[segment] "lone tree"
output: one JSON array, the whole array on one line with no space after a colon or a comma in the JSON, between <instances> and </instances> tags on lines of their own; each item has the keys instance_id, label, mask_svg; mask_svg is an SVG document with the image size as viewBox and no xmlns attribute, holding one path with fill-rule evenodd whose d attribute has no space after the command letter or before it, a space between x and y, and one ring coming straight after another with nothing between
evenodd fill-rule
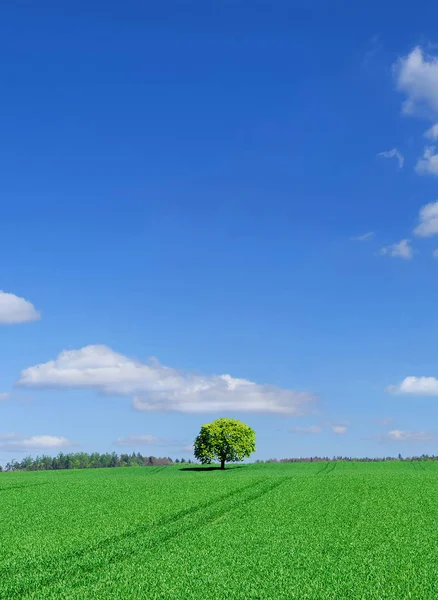
<instances>
[{"instance_id":1,"label":"lone tree","mask_svg":"<svg viewBox=\"0 0 438 600\"><path fill-rule=\"evenodd\" d=\"M255 433L253 429L241 421L225 418L215 420L211 423L203 425L194 443L194 456L203 464L209 464L215 460L220 461L220 468L224 470L226 462L234 462L241 461L255 451Z\"/></svg>"}]
</instances>

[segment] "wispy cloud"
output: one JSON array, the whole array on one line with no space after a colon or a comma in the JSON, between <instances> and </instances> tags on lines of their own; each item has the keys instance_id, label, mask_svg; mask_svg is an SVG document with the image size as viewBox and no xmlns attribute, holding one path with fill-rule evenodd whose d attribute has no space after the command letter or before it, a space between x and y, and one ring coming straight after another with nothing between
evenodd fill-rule
<instances>
[{"instance_id":1,"label":"wispy cloud","mask_svg":"<svg viewBox=\"0 0 438 600\"><path fill-rule=\"evenodd\" d=\"M404 163L404 156L395 148L392 149L388 151L380 152L377 156L384 158L396 158L398 162L398 165L400 169L403 167Z\"/></svg>"},{"instance_id":2,"label":"wispy cloud","mask_svg":"<svg viewBox=\"0 0 438 600\"><path fill-rule=\"evenodd\" d=\"M405 260L409 260L413 258L413 250L409 239L403 239L401 241L382 248L380 251L380 255L387 255L394 258L400 258Z\"/></svg>"},{"instance_id":3,"label":"wispy cloud","mask_svg":"<svg viewBox=\"0 0 438 600\"><path fill-rule=\"evenodd\" d=\"M290 430L291 432L301 434L319 434L323 432L323 427L319 425L314 425L307 427L292 427ZM325 427L329 427L331 431L337 435L345 434L348 430L348 424L331 424L328 422L324 422L322 425Z\"/></svg>"},{"instance_id":4,"label":"wispy cloud","mask_svg":"<svg viewBox=\"0 0 438 600\"><path fill-rule=\"evenodd\" d=\"M304 434L318 434L322 432L322 428L319 426L313 425L315 426L303 427L292 427L291 430L293 433Z\"/></svg>"},{"instance_id":5,"label":"wispy cloud","mask_svg":"<svg viewBox=\"0 0 438 600\"><path fill-rule=\"evenodd\" d=\"M377 419L374 421L378 424L377 425L384 427L390 425L395 420L391 417L382 417L384 418Z\"/></svg>"},{"instance_id":6,"label":"wispy cloud","mask_svg":"<svg viewBox=\"0 0 438 600\"><path fill-rule=\"evenodd\" d=\"M0 392L0 401L2 401L6 400L10 398L10 393L6 392L2 392L1 394Z\"/></svg>"},{"instance_id":7,"label":"wispy cloud","mask_svg":"<svg viewBox=\"0 0 438 600\"><path fill-rule=\"evenodd\" d=\"M91 389L106 395L133 396L133 408L140 411L156 412L206 413L223 411L265 413L273 413L294 416L312 413L316 398L311 393L280 388L272 385L260 384L226 374L220 375L206 375L181 371L162 365L156 360L145 363L133 360L102 345L85 347L78 350L64 350L55 360L33 366L22 371L17 386L32 388L83 389Z\"/></svg>"},{"instance_id":8,"label":"wispy cloud","mask_svg":"<svg viewBox=\"0 0 438 600\"><path fill-rule=\"evenodd\" d=\"M118 446L127 446L131 447L136 446L159 446L172 444L173 442L167 438L162 438L158 437L148 434L142 435L131 435L124 437L120 437L116 439L114 443Z\"/></svg>"},{"instance_id":9,"label":"wispy cloud","mask_svg":"<svg viewBox=\"0 0 438 600\"><path fill-rule=\"evenodd\" d=\"M0 450L23 452L37 450L51 450L60 449L64 447L75 445L65 437L60 437L49 435L41 435L26 437L16 433L11 433L9 434L0 434Z\"/></svg>"},{"instance_id":10,"label":"wispy cloud","mask_svg":"<svg viewBox=\"0 0 438 600\"><path fill-rule=\"evenodd\" d=\"M340 435L345 434L347 431L347 427L343 425L333 425L332 428L333 433Z\"/></svg>"},{"instance_id":11,"label":"wispy cloud","mask_svg":"<svg viewBox=\"0 0 438 600\"><path fill-rule=\"evenodd\" d=\"M369 69L372 63L375 58L382 50L383 46L379 39L379 35L373 35L369 41L368 45L368 49L365 53L364 58L362 63L364 68Z\"/></svg>"},{"instance_id":12,"label":"wispy cloud","mask_svg":"<svg viewBox=\"0 0 438 600\"><path fill-rule=\"evenodd\" d=\"M0 291L0 324L6 325L23 323L25 322L40 320L40 314L30 302L13 294Z\"/></svg>"},{"instance_id":13,"label":"wispy cloud","mask_svg":"<svg viewBox=\"0 0 438 600\"><path fill-rule=\"evenodd\" d=\"M417 442L428 441L436 439L435 435L429 432L419 431L393 430L383 434L379 437L390 441L405 442Z\"/></svg>"},{"instance_id":14,"label":"wispy cloud","mask_svg":"<svg viewBox=\"0 0 438 600\"><path fill-rule=\"evenodd\" d=\"M360 235L354 236L350 238L353 241L369 241L374 238L375 234L375 233L371 231Z\"/></svg>"}]
</instances>

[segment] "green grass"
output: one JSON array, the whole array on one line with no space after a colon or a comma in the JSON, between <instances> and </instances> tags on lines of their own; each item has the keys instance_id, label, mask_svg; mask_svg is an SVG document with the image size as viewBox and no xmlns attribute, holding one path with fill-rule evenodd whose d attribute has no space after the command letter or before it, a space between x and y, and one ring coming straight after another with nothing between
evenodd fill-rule
<instances>
[{"instance_id":1,"label":"green grass","mask_svg":"<svg viewBox=\"0 0 438 600\"><path fill-rule=\"evenodd\" d=\"M68 599L255 600L300 599L325 600L438 599L438 463L336 463L248 465L220 470L191 471L176 467L136 468L0 474L0 598Z\"/></svg>"}]
</instances>

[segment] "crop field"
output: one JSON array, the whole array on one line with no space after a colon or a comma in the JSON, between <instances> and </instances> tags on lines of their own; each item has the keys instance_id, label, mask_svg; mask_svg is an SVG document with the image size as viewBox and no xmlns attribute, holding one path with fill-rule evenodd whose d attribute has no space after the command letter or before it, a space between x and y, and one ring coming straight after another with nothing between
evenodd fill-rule
<instances>
[{"instance_id":1,"label":"crop field","mask_svg":"<svg viewBox=\"0 0 438 600\"><path fill-rule=\"evenodd\" d=\"M438 464L433 462L341 463L251 464L228 467L225 471L176 467L147 467L61 471L0 473L0 599L72 599L253 600L300 599L325 600L438 599Z\"/></svg>"}]
</instances>

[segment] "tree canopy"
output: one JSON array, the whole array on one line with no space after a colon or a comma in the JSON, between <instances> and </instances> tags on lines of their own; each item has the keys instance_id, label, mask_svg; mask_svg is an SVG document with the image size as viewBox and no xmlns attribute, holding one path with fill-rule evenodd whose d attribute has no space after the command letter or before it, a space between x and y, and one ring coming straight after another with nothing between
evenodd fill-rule
<instances>
[{"instance_id":1,"label":"tree canopy","mask_svg":"<svg viewBox=\"0 0 438 600\"><path fill-rule=\"evenodd\" d=\"M225 462L238 462L251 455L255 450L255 433L253 429L241 421L225 418L215 420L211 423L203 425L194 443L194 456L203 464L209 464L217 459L221 465L221 469L225 469Z\"/></svg>"}]
</instances>

